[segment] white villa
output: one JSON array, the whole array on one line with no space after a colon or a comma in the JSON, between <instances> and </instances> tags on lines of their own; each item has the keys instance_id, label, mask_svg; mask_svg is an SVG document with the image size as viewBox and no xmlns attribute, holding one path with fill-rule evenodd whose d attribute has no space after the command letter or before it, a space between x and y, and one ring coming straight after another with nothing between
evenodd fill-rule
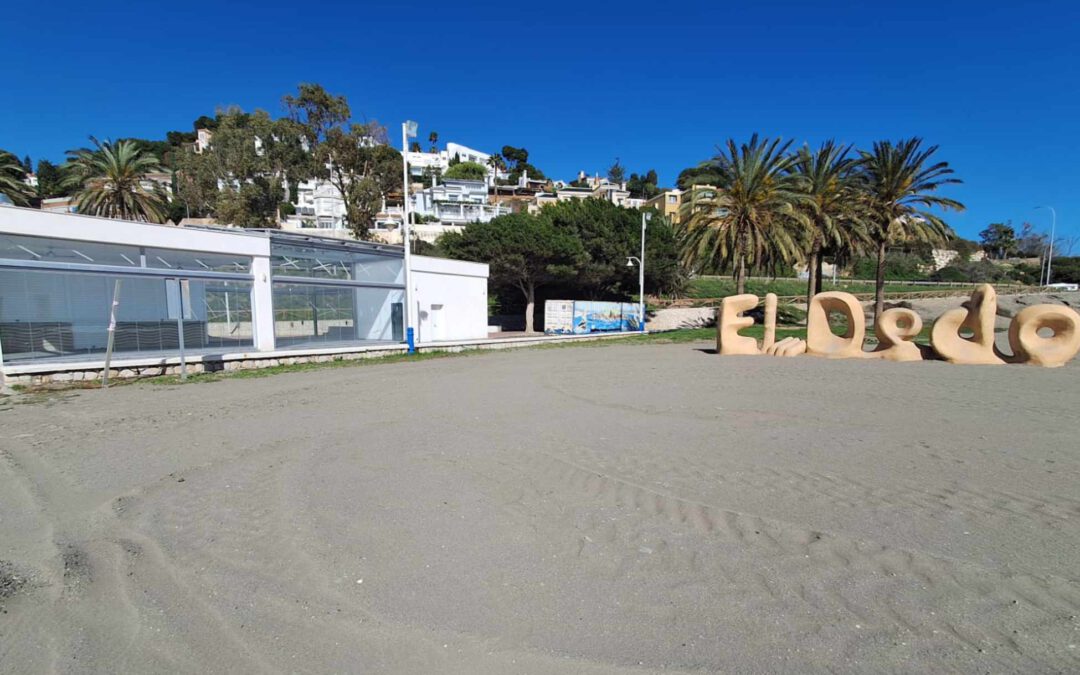
<instances>
[{"instance_id":1,"label":"white villa","mask_svg":"<svg viewBox=\"0 0 1080 675\"><path fill-rule=\"evenodd\" d=\"M412 195L412 208L417 215L435 218L445 224L462 225L472 222L487 222L499 215L510 212L508 209L497 204L493 205L488 203L488 185L482 180L444 179L441 184L433 184Z\"/></svg>"},{"instance_id":2,"label":"white villa","mask_svg":"<svg viewBox=\"0 0 1080 675\"><path fill-rule=\"evenodd\" d=\"M545 205L579 199L598 198L623 207L632 208L639 208L645 205L645 200L631 196L625 182L619 183L612 183L608 179L597 176L586 178L582 173L578 182L586 181L587 186L576 186L560 182L556 184L554 192L538 192L534 203L530 205L530 212L537 212Z\"/></svg>"},{"instance_id":3,"label":"white villa","mask_svg":"<svg viewBox=\"0 0 1080 675\"><path fill-rule=\"evenodd\" d=\"M451 227L477 221L486 222L508 209L488 204L488 188L498 176L505 178L507 174L488 168L488 176L485 181L449 180L421 188L422 179L432 180L446 171L454 160L477 163L486 167L491 155L456 143L447 143L445 150L431 153L407 152L411 176L417 181L411 185L411 207L419 215L438 219L443 225ZM294 201L295 213L282 219L282 228L286 230L319 230L320 235L347 238L351 236L345 222L345 205L337 188L326 180L309 180L298 184ZM400 230L403 214L401 205L388 205L384 203L373 228L377 236L386 241L400 242ZM428 233L426 238L433 240L442 232L437 224L428 224L427 230L439 230Z\"/></svg>"},{"instance_id":4,"label":"white villa","mask_svg":"<svg viewBox=\"0 0 1080 675\"><path fill-rule=\"evenodd\" d=\"M450 166L452 161L471 162L479 164L488 168L487 185L492 184L495 178L506 178L508 174L501 172L496 173L494 169L487 165L491 155L457 143L447 143L445 150L434 152L408 152L407 157L410 168L410 175L416 177L425 177L434 174L442 175Z\"/></svg>"}]
</instances>

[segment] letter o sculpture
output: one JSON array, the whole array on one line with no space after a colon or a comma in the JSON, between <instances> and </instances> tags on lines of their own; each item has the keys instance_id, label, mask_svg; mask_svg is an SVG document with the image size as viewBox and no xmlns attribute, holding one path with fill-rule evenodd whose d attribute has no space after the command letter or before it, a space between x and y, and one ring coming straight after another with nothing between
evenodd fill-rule
<instances>
[{"instance_id":1,"label":"letter o sculpture","mask_svg":"<svg viewBox=\"0 0 1080 675\"><path fill-rule=\"evenodd\" d=\"M1068 307L1047 304L1027 307L1017 314L1010 325L1008 335L1009 343L1016 361L1046 367L1057 367L1065 364L1080 352L1080 314ZM1049 337L1042 337L1037 333L1044 328L1052 330L1054 334Z\"/></svg>"},{"instance_id":2,"label":"letter o sculpture","mask_svg":"<svg viewBox=\"0 0 1080 675\"><path fill-rule=\"evenodd\" d=\"M862 347L865 337L865 318L863 310L857 299L849 293L831 291L815 294L808 309L806 350L808 354L830 358L860 358L864 356ZM848 326L845 336L838 336L832 333L828 320L829 312L838 312L846 315Z\"/></svg>"}]
</instances>

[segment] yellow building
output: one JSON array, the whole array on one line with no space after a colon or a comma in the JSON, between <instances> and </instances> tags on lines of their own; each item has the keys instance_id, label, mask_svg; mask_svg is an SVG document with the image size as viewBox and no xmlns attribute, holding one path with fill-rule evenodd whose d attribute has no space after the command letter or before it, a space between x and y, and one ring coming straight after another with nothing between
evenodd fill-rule
<instances>
[{"instance_id":1,"label":"yellow building","mask_svg":"<svg viewBox=\"0 0 1080 675\"><path fill-rule=\"evenodd\" d=\"M670 222L674 224L679 222L679 213L683 191L677 188L669 190L666 190L646 201L644 208L650 208L655 209Z\"/></svg>"}]
</instances>

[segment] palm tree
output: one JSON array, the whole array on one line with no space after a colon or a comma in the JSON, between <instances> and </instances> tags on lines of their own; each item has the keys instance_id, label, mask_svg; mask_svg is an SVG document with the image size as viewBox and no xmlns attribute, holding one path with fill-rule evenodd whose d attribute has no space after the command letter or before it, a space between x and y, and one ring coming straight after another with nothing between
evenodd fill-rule
<instances>
[{"instance_id":1,"label":"palm tree","mask_svg":"<svg viewBox=\"0 0 1080 675\"><path fill-rule=\"evenodd\" d=\"M804 145L797 154L792 170L801 179L800 188L808 198L805 208L810 221L807 263L808 275L807 307L820 287L820 276L823 251L827 249L835 251L856 247L865 240L865 225L858 190L859 176L856 171L859 162L851 156L851 145L839 146L832 140L827 140L815 151Z\"/></svg>"},{"instance_id":2,"label":"palm tree","mask_svg":"<svg viewBox=\"0 0 1080 675\"><path fill-rule=\"evenodd\" d=\"M493 190L496 204L498 204L498 192L499 182L498 173L506 168L505 162L502 156L497 154L493 154L488 157L487 164L492 170L492 177L491 186Z\"/></svg>"},{"instance_id":3,"label":"palm tree","mask_svg":"<svg viewBox=\"0 0 1080 675\"><path fill-rule=\"evenodd\" d=\"M940 243L954 235L951 228L937 215L925 209L931 208L963 210L964 206L960 202L934 194L943 186L962 183L959 179L951 177L954 172L945 161L934 162L930 159L939 146L922 149L922 139L916 137L893 142L887 141L875 142L871 152L861 151L860 172L868 216L868 229L871 240L877 249L875 320L880 316L884 308L884 281L886 252L890 243L914 242Z\"/></svg>"},{"instance_id":4,"label":"palm tree","mask_svg":"<svg viewBox=\"0 0 1080 675\"><path fill-rule=\"evenodd\" d=\"M774 270L778 264L791 262L800 255L799 239L809 220L801 208L809 200L799 188L799 178L790 171L795 159L787 153L790 142L781 145L780 140L760 139L755 133L749 142L737 147L735 140L729 140L726 149L706 164L717 174L717 188L701 187L686 202L681 237L683 262L694 270L703 266L730 267L735 275L738 294L745 293L747 265Z\"/></svg>"},{"instance_id":5,"label":"palm tree","mask_svg":"<svg viewBox=\"0 0 1080 675\"><path fill-rule=\"evenodd\" d=\"M167 212L167 197L161 185L150 180L149 174L163 171L157 158L141 149L132 141L124 140L114 143L90 137L96 149L86 148L70 151L67 166L69 173L68 181L77 186L76 203L78 213L159 223L164 222Z\"/></svg>"},{"instance_id":6,"label":"palm tree","mask_svg":"<svg viewBox=\"0 0 1080 675\"><path fill-rule=\"evenodd\" d=\"M430 152L434 153L438 151L437 142L438 144L438 131L431 131L428 138L430 145Z\"/></svg>"},{"instance_id":7,"label":"palm tree","mask_svg":"<svg viewBox=\"0 0 1080 675\"><path fill-rule=\"evenodd\" d=\"M26 173L24 166L16 156L6 151L0 151L0 193L8 197L16 205L28 205L32 193L31 188L23 181Z\"/></svg>"}]
</instances>

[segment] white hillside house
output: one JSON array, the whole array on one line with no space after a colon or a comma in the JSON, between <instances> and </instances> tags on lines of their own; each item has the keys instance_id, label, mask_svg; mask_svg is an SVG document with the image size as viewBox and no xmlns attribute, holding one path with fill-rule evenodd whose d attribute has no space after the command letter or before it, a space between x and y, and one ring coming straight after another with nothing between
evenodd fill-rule
<instances>
[{"instance_id":1,"label":"white hillside house","mask_svg":"<svg viewBox=\"0 0 1080 675\"><path fill-rule=\"evenodd\" d=\"M442 175L448 170L455 158L461 162L470 162L482 165L487 168L488 174L486 184L491 185L496 177L504 179L508 177L507 172L496 172L488 163L492 155L455 143L447 143L445 150L434 152L408 152L407 156L410 168L410 175L417 178L429 176L433 174Z\"/></svg>"},{"instance_id":2,"label":"white hillside house","mask_svg":"<svg viewBox=\"0 0 1080 675\"><path fill-rule=\"evenodd\" d=\"M462 225L473 222L486 222L508 211L497 204L493 205L488 203L488 187L485 181L479 180L444 179L442 184L432 185L412 195L414 213L419 215L437 219L447 225Z\"/></svg>"}]
</instances>

